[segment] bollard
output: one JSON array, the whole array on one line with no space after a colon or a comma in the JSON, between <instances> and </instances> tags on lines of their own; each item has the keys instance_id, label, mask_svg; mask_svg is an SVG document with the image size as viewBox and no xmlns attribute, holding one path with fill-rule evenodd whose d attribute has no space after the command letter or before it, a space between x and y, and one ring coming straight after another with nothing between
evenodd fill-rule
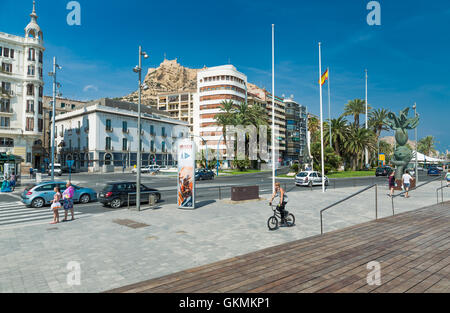
<instances>
[{"instance_id":1,"label":"bollard","mask_svg":"<svg viewBox=\"0 0 450 313\"><path fill-rule=\"evenodd\" d=\"M221 188L219 185L218 189L219 187L219 200L222 200L221 193Z\"/></svg>"}]
</instances>

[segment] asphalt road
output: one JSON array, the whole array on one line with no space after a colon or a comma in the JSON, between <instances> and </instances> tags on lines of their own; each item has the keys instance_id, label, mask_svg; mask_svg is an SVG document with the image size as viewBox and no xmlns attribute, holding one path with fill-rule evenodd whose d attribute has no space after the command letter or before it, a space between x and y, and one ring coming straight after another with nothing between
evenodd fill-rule
<instances>
[{"instance_id":1,"label":"asphalt road","mask_svg":"<svg viewBox=\"0 0 450 313\"><path fill-rule=\"evenodd\" d=\"M219 199L231 198L231 186L252 186L256 185L260 187L260 194L270 194L272 182L271 172L264 172L262 173L244 174L240 175L220 176L208 181L198 181L196 184L196 201L202 203ZM135 181L137 175L130 173L97 174L87 173L72 174L72 181L76 184L94 189L98 192L102 190L106 182L121 181ZM162 195L163 203L176 203L176 194L177 180L176 176L168 176L164 175L152 176L148 174L142 174L141 179L142 183L153 188L159 189ZM330 179L329 189L352 187L365 187L375 183L387 186L387 177L379 177L372 176L366 177L334 179ZM293 190L305 192L309 192L311 189L307 187L299 187L295 186L293 178L281 178L276 180L282 183L288 192ZM419 179L421 183L432 179L435 177L430 177L420 171ZM57 180L67 180L68 176L64 174L62 177L58 177ZM278 172L282 174L288 171L287 169L282 169ZM322 186L315 186L314 189L320 189Z\"/></svg>"}]
</instances>

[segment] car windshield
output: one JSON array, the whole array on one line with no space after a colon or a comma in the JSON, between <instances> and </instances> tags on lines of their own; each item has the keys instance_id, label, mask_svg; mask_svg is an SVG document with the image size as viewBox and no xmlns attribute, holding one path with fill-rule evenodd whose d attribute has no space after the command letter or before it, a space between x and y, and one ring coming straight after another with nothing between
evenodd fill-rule
<instances>
[{"instance_id":1,"label":"car windshield","mask_svg":"<svg viewBox=\"0 0 450 313\"><path fill-rule=\"evenodd\" d=\"M309 176L308 175L308 173L306 172L302 172L300 173L296 176L303 177Z\"/></svg>"}]
</instances>

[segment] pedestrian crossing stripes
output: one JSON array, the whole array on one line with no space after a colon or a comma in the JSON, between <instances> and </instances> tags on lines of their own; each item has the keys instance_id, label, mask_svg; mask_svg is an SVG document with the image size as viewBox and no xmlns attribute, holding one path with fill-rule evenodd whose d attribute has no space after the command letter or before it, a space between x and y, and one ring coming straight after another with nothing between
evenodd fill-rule
<instances>
[{"instance_id":1,"label":"pedestrian crossing stripes","mask_svg":"<svg viewBox=\"0 0 450 313\"><path fill-rule=\"evenodd\" d=\"M39 209L29 208L19 201L16 202L0 203L0 229L4 228L8 226L17 226L46 224L52 222L53 218L53 212L50 207L46 207ZM76 219L91 216L91 214L74 211ZM64 211L62 208L59 212L60 218L60 222L64 217ZM68 217L70 220L70 211Z\"/></svg>"}]
</instances>

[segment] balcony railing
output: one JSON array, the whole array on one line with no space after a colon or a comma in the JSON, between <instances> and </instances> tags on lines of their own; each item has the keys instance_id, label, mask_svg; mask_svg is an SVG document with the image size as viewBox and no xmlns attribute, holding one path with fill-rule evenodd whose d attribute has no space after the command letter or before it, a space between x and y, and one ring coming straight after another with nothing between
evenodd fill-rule
<instances>
[{"instance_id":1,"label":"balcony railing","mask_svg":"<svg viewBox=\"0 0 450 313\"><path fill-rule=\"evenodd\" d=\"M107 132L113 132L113 128L111 127L106 127L105 130Z\"/></svg>"},{"instance_id":2,"label":"balcony railing","mask_svg":"<svg viewBox=\"0 0 450 313\"><path fill-rule=\"evenodd\" d=\"M129 134L129 129L122 129L122 132L126 134Z\"/></svg>"},{"instance_id":3,"label":"balcony railing","mask_svg":"<svg viewBox=\"0 0 450 313\"><path fill-rule=\"evenodd\" d=\"M3 87L0 88L1 90L1 95L4 97L9 97L9 98L13 96L14 96L14 94L13 90L3 88Z\"/></svg>"},{"instance_id":4,"label":"balcony railing","mask_svg":"<svg viewBox=\"0 0 450 313\"><path fill-rule=\"evenodd\" d=\"M108 151L114 151L114 147L105 146L105 150Z\"/></svg>"},{"instance_id":5,"label":"balcony railing","mask_svg":"<svg viewBox=\"0 0 450 313\"><path fill-rule=\"evenodd\" d=\"M10 114L14 113L13 109L11 108L1 108L0 111L0 113L6 113Z\"/></svg>"}]
</instances>

